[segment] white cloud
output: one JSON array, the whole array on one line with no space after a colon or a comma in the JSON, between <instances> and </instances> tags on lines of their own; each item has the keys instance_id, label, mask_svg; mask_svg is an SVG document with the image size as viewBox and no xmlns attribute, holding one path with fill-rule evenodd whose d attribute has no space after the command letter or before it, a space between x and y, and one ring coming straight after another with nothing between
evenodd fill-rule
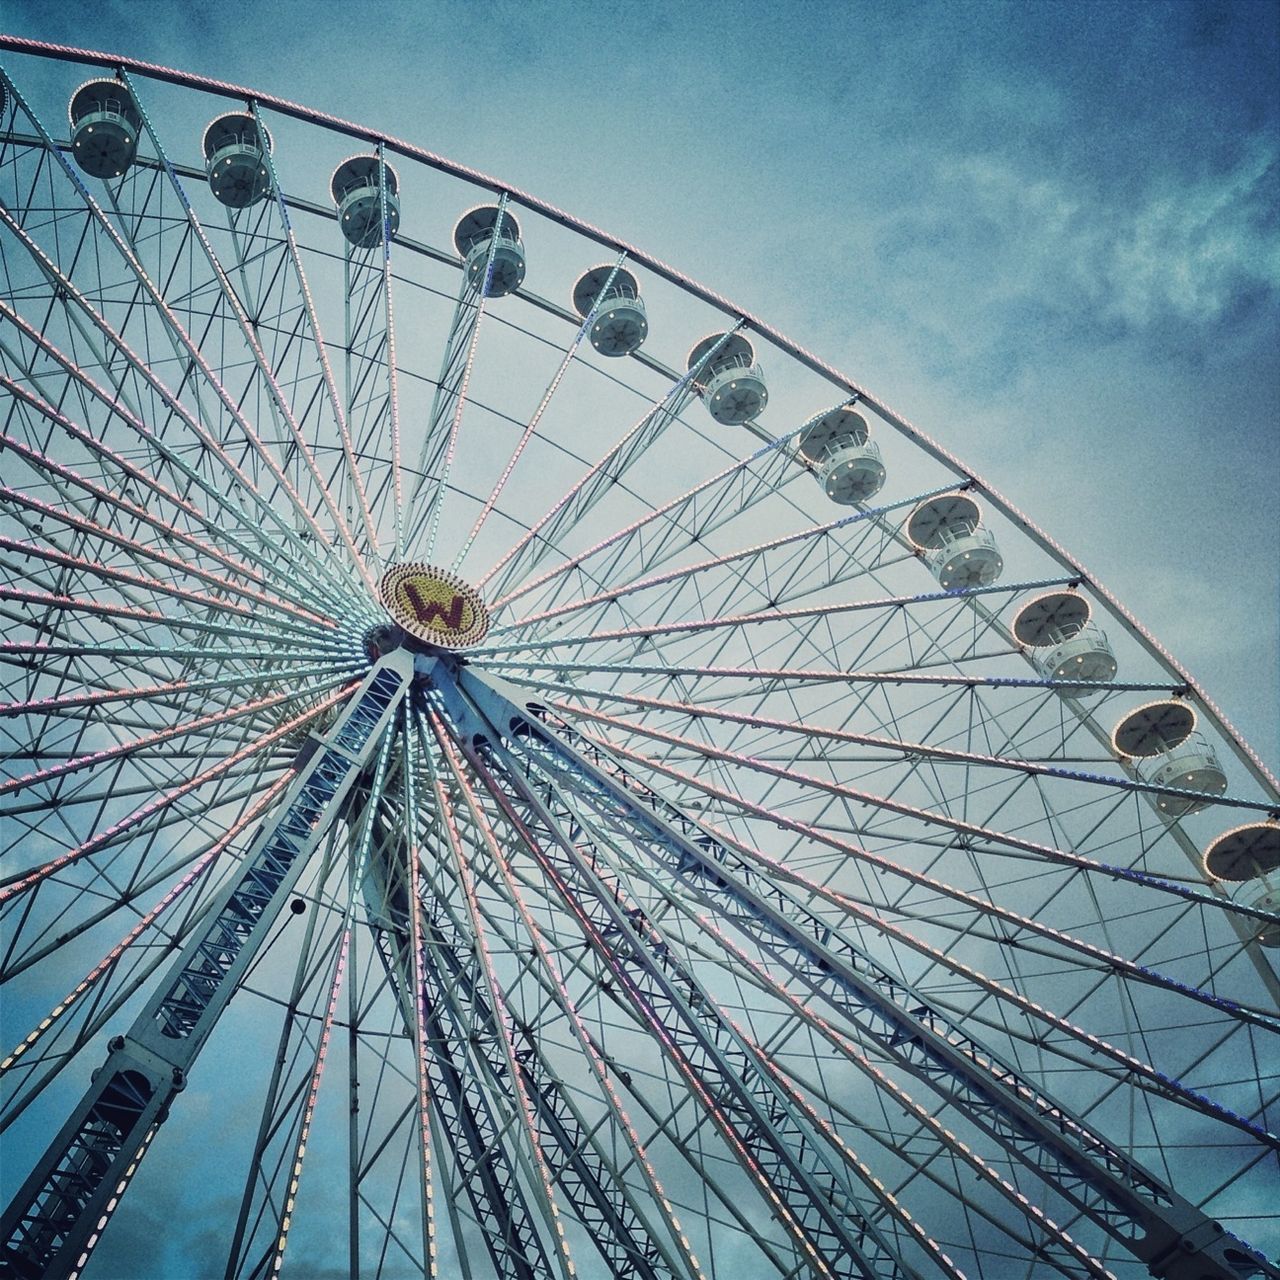
<instances>
[{"instance_id":1,"label":"white cloud","mask_svg":"<svg viewBox=\"0 0 1280 1280\"><path fill-rule=\"evenodd\" d=\"M999 233L999 246L992 259L992 292L1006 296L1055 294L1062 306L1088 306L1094 320L1144 329L1172 320L1200 328L1228 316L1244 297L1258 290L1280 290L1280 237L1267 218L1280 159L1274 147L1255 140L1229 172L1178 183L1167 177L1127 203L1103 197L1063 178L1041 177L1029 182L1024 172L1008 160L986 154L939 162L934 173L943 202L955 209L968 209L973 217Z\"/></svg>"}]
</instances>

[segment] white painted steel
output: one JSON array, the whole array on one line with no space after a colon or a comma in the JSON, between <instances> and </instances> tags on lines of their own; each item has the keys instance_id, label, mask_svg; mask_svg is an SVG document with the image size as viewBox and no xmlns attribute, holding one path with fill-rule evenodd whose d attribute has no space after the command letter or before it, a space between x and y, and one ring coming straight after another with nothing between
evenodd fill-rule
<instances>
[{"instance_id":1,"label":"white painted steel","mask_svg":"<svg viewBox=\"0 0 1280 1280\"><path fill-rule=\"evenodd\" d=\"M6 792L3 973L27 1022L5 1049L14 1151L57 1127L55 1096L84 1079L131 999L157 981L156 950L188 935L297 756L367 669L382 569L435 544L465 582L481 584L495 627L468 661L599 738L718 837L753 850L834 933L857 939L1026 1074L1243 1235L1268 1177L1259 1127L1274 1127L1275 1063L1274 895L1225 897L1198 858L1239 807L1261 820L1279 803L1265 773L1200 692L1095 582L1085 579L1096 622L1028 654L1012 632L1029 592L1079 590L1084 571L946 451L789 340L641 252L625 251L628 291L558 308L608 238L541 202L411 147L286 103L125 60L148 124L128 171L84 184L69 139L41 136L40 76L15 57L0 175L6 202L0 352L10 404L0 511ZM285 1051L278 1081L247 1102L264 1142L236 1203L284 1205L301 1145L311 1149L301 1187L341 1186L351 1272L428 1274L432 1244L447 1268L469 1242L476 1276L499 1265L480 1240L477 1171L421 1054L433 1035L404 990L454 973L445 1012L494 1051L457 1049L550 1266L602 1265L552 1133L575 1124L591 1169L608 1171L617 1241L648 1240L653 1275L786 1274L806 1263L810 1227L781 1213L732 1142L731 1108L682 1068L533 856L533 843L468 769L409 714L349 816L323 840L268 954L280 958L237 994L238 1032ZM601 866L718 1011L763 1090L795 1112L842 1196L858 1188L889 1247L921 1271L1005 1276L1010 1259L1068 1274L1145 1274L1101 1228L982 1133L964 1106L879 1056L839 1011L800 999L788 968L729 926L695 890L656 871L644 848L592 818ZM252 101L275 141L267 198L229 205L210 189L200 136L172 132L173 102L196 94ZM1197 732L1132 768L1106 732L1139 698L1194 703ZM304 1102L333 1045L343 1039L344 1117L354 1156L319 1137ZM190 1169L191 1196L203 1195L197 1125L180 1097L147 1162ZM856 391L862 429L811 458L797 424ZM450 928L485 940L468 969L502 1016L495 1027L441 939ZM493 216L450 245L460 177ZM215 1039L199 1067L202 1088L235 1080L236 1047ZM325 203L324 175L356 137L398 158L366 153ZM1121 657L1127 684L1062 686L1058 668L1076 660L1111 681ZM278 186L309 146L326 156L310 185ZM298 1024L278 1038L271 990L297 992ZM270 1249L312 1266L302 1222ZM862 479L834 512L825 486L851 464ZM372 857L388 872L368 893L354 870ZM754 353L759 341L775 347L767 392ZM607 351L595 336L622 318L631 328ZM53 60L60 103L77 77ZM340 923L356 912L349 957Z\"/></svg>"}]
</instances>

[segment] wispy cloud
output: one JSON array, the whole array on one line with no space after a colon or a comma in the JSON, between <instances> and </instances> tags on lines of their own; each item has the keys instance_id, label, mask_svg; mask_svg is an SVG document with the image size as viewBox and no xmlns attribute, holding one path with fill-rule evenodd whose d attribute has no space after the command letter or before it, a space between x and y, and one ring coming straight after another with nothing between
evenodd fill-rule
<instances>
[{"instance_id":1,"label":"wispy cloud","mask_svg":"<svg viewBox=\"0 0 1280 1280\"><path fill-rule=\"evenodd\" d=\"M1124 192L1045 170L1026 158L993 151L942 155L925 165L910 202L869 210L852 250L869 263L876 296L891 312L890 323L913 337L925 367L983 393L1004 389L1045 355L1046 349L1095 350L1125 338L1161 361L1173 356L1194 368L1224 336L1270 320L1280 302L1280 236L1274 211L1280 158L1274 142L1250 139L1227 170L1193 177L1160 170Z\"/></svg>"},{"instance_id":2,"label":"wispy cloud","mask_svg":"<svg viewBox=\"0 0 1280 1280\"><path fill-rule=\"evenodd\" d=\"M1090 322L1116 322L1140 330L1178 320L1198 329L1235 315L1243 299L1280 293L1280 239L1272 212L1280 163L1275 146L1255 141L1230 171L1187 183L1166 178L1137 201L1123 205L1082 191L1062 178L1029 178L1010 162L983 155L940 162L935 175L941 194L952 207L969 207L978 222L1000 229L1001 249L992 264L1006 294L1056 294L1061 306L1088 305Z\"/></svg>"}]
</instances>

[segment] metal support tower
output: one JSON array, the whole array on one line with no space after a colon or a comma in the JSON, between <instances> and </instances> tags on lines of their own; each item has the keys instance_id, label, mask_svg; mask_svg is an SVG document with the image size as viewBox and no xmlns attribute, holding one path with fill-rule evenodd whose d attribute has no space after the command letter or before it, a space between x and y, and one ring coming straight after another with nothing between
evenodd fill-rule
<instances>
[{"instance_id":1,"label":"metal support tower","mask_svg":"<svg viewBox=\"0 0 1280 1280\"><path fill-rule=\"evenodd\" d=\"M231 996L277 920L296 879L361 772L413 676L413 655L400 649L378 662L327 733L307 739L309 754L276 813L259 828L246 853L239 873L220 895L201 930L191 937L171 966L169 975L126 1033L112 1040L107 1060L0 1220L0 1246L11 1274L21 1280L70 1280L79 1275Z\"/></svg>"},{"instance_id":2,"label":"metal support tower","mask_svg":"<svg viewBox=\"0 0 1280 1280\"><path fill-rule=\"evenodd\" d=\"M1274 1268L1007 1062L797 900L785 887L768 882L741 854L664 801L603 750L473 671L437 663L428 675L459 734L484 741L487 756L505 767L494 778L513 787L526 816L537 813L543 831L555 830L544 802L561 787L648 852L671 874L728 912L735 925L754 935L808 993L836 1008L876 1047L947 1100L963 1103L970 1118L1012 1157L1044 1179L1163 1280L1235 1280L1251 1274L1277 1275ZM562 835L556 837L567 851L575 846ZM625 953L638 954L633 937Z\"/></svg>"}]
</instances>

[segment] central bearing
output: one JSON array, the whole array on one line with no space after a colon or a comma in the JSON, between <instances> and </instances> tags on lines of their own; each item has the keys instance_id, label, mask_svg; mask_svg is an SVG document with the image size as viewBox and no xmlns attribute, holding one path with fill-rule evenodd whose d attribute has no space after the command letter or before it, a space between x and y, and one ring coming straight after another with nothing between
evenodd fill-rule
<instances>
[{"instance_id":1,"label":"central bearing","mask_svg":"<svg viewBox=\"0 0 1280 1280\"><path fill-rule=\"evenodd\" d=\"M427 564L410 562L394 565L385 572L380 585L382 603L393 620L412 638L450 651L478 644L487 633L490 621L487 609L477 591L450 572Z\"/></svg>"}]
</instances>

